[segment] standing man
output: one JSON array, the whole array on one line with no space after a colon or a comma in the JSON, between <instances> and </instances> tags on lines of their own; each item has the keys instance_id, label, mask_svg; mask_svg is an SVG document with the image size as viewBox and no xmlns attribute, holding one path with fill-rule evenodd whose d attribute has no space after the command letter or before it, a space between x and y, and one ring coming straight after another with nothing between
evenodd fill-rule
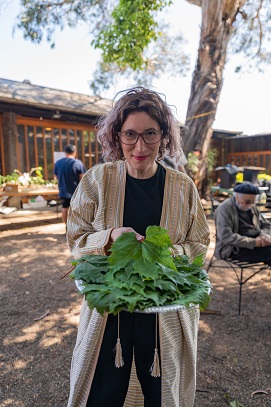
<instances>
[{"instance_id":1,"label":"standing man","mask_svg":"<svg viewBox=\"0 0 271 407\"><path fill-rule=\"evenodd\" d=\"M183 152L179 160L176 159L176 157L165 156L160 162L166 166L173 169L186 173L185 167L183 167L187 164L187 160Z\"/></svg>"},{"instance_id":2,"label":"standing man","mask_svg":"<svg viewBox=\"0 0 271 407\"><path fill-rule=\"evenodd\" d=\"M65 155L66 157L59 160L55 163L54 170L54 178L58 180L59 190L59 195L62 200L62 220L66 225L68 213L71 198L76 188L83 176L86 171L85 167L81 160L75 158L76 154L76 146L72 145L67 145L65 148Z\"/></svg>"}]
</instances>

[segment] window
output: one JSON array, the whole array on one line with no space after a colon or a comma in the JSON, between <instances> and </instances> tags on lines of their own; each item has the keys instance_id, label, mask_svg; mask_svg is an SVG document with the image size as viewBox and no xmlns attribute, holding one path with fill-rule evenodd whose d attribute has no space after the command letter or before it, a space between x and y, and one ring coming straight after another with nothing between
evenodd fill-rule
<instances>
[{"instance_id":1,"label":"window","mask_svg":"<svg viewBox=\"0 0 271 407\"><path fill-rule=\"evenodd\" d=\"M27 172L33 167L41 166L43 169L43 175L44 179L49 180L53 179L54 157L54 152L59 152L64 151L66 145L73 144L77 146L77 156L84 164L88 169L100 161L101 157L101 147L97 141L96 134L91 126L78 124L69 124L62 122L29 119L25 118L17 118L17 142L16 149L18 157L18 169L22 172ZM1 132L0 135L0 154L2 154L1 145Z\"/></svg>"}]
</instances>

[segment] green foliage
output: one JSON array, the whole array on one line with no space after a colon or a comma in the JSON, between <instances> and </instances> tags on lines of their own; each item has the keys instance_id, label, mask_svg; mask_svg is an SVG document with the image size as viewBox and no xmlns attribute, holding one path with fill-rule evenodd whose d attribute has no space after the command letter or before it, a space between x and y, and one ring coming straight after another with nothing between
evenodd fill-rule
<instances>
[{"instance_id":1,"label":"green foliage","mask_svg":"<svg viewBox=\"0 0 271 407\"><path fill-rule=\"evenodd\" d=\"M196 174L198 173L200 164L200 159L198 155L193 151L192 151L187 154L187 160L186 169L189 176L193 179Z\"/></svg>"},{"instance_id":2,"label":"green foliage","mask_svg":"<svg viewBox=\"0 0 271 407\"><path fill-rule=\"evenodd\" d=\"M97 64L97 68L90 86L95 94L99 93L113 85L121 77L126 77L139 85L149 86L153 80L163 74L168 76L184 74L187 70L189 61L182 48L184 40L181 34L175 35L169 34L169 25L159 21L158 13L172 4L172 0L137 0L133 1L85 0L71 0L67 2L57 2L33 0L23 2L23 10L18 17L18 27L23 30L24 37L40 44L45 34L47 41L51 42L51 47L55 47L54 34L57 27L64 30L65 26L76 27L80 22L87 23L93 39L91 43L94 47L102 49L103 54L102 61Z\"/></svg>"},{"instance_id":3,"label":"green foliage","mask_svg":"<svg viewBox=\"0 0 271 407\"><path fill-rule=\"evenodd\" d=\"M172 243L165 229L155 226L151 226L147 228L145 241L139 242L136 238L134 233L124 233L112 244L110 256L86 255L79 259L71 261L75 268L70 277L82 281L84 288L82 292L85 296L90 308L96 308L102 314L106 312L115 314L124 308L132 313L136 309L143 310L149 307L176 304L188 307L192 304L199 304L202 309L206 308L210 299L208 292L209 284L207 273L202 269L203 261L203 256L198 256L191 264L186 256L180 256L172 257Z\"/></svg>"},{"instance_id":4,"label":"green foliage","mask_svg":"<svg viewBox=\"0 0 271 407\"><path fill-rule=\"evenodd\" d=\"M172 0L78 0L60 1L22 0L22 11L18 17L18 27L23 30L24 37L39 44L45 34L47 41L51 42L51 47L55 47L54 34L56 29L62 30L67 26L73 28L82 22L88 25L92 39L91 44L102 51L102 60L98 63L93 80L89 83L94 93L100 93L105 89L109 89L120 77L128 79L139 85L149 86L153 80L163 74L174 76L185 73L188 65L188 59L182 50L183 38L180 34L174 38L166 33L166 31L159 21L159 13L172 4ZM271 56L268 45L271 39L271 28L270 24L271 14L268 0L246 0L245 4L238 10L233 26L232 40L229 47L229 53L242 53L252 64L243 64L242 68L254 64L261 69L261 65L270 63ZM221 53L227 50L216 50ZM208 20L202 23L208 25ZM242 70L239 65L237 71Z\"/></svg>"},{"instance_id":5,"label":"green foliage","mask_svg":"<svg viewBox=\"0 0 271 407\"><path fill-rule=\"evenodd\" d=\"M14 171L12 174L9 174L5 176L1 175L0 176L0 185L2 185L6 183L12 183L19 184L18 177L19 179L19 174Z\"/></svg>"},{"instance_id":6,"label":"green foliage","mask_svg":"<svg viewBox=\"0 0 271 407\"><path fill-rule=\"evenodd\" d=\"M146 61L143 55L143 51L152 41L156 41L160 35L158 24L158 13L172 4L172 0L80 0L58 1L34 0L21 0L22 10L18 17L18 27L23 30L24 36L34 42L40 43L45 32L47 41L51 42L51 47L55 46L53 37L56 28L63 30L66 26L75 27L81 22L87 24L93 37L92 44L103 51L105 63L116 63L121 70L128 66L132 69L144 68ZM233 25L232 40L229 47L230 53L241 53L255 63L270 63L270 54L268 44L271 39L271 30L270 21L271 17L270 0L247 0L243 6L239 9ZM242 69L238 66L237 70Z\"/></svg>"},{"instance_id":7,"label":"green foliage","mask_svg":"<svg viewBox=\"0 0 271 407\"><path fill-rule=\"evenodd\" d=\"M39 167L33 168L32 167L29 173L30 178L29 182L30 186L31 184L35 184L42 185L46 183L46 182L43 177L42 171L42 167L40 165ZM33 175L34 174L36 175Z\"/></svg>"},{"instance_id":8,"label":"green foliage","mask_svg":"<svg viewBox=\"0 0 271 407\"><path fill-rule=\"evenodd\" d=\"M193 151L188 153L187 157L187 161L186 168L188 174L193 180L197 174L199 170L201 161L202 159L198 152ZM206 160L207 158L207 166L206 175L208 179L208 182L212 181L209 178L211 174L214 169L215 164L216 164L218 152L216 148L209 148L208 150Z\"/></svg>"},{"instance_id":9,"label":"green foliage","mask_svg":"<svg viewBox=\"0 0 271 407\"><path fill-rule=\"evenodd\" d=\"M148 87L154 79L164 75L168 77L185 75L189 66L189 58L183 51L182 46L185 42L183 36L180 34L174 36L169 33L169 24L159 23L159 34L155 41L153 39L150 43L143 51L142 55L143 65L134 71L128 64L124 67L119 67L117 63L113 60L107 63L103 61L99 62L90 85L94 94L98 94L105 89L109 89L115 83L122 78L126 78L139 85ZM131 53L134 51L130 49Z\"/></svg>"},{"instance_id":10,"label":"green foliage","mask_svg":"<svg viewBox=\"0 0 271 407\"><path fill-rule=\"evenodd\" d=\"M210 148L208 149L207 158L207 175L211 174L212 170L213 171L217 161L218 151L216 148Z\"/></svg>"},{"instance_id":11,"label":"green foliage","mask_svg":"<svg viewBox=\"0 0 271 407\"><path fill-rule=\"evenodd\" d=\"M39 167L31 168L30 172L28 173L23 173L18 170L19 169L14 169L14 172L11 174L5 175L7 176L0 175L0 186L4 185L6 183L15 183L23 186L38 185L44 185L48 183L50 182L45 180L44 180L42 172L42 168L40 165ZM50 183L58 184L57 180L52 180Z\"/></svg>"},{"instance_id":12,"label":"green foliage","mask_svg":"<svg viewBox=\"0 0 271 407\"><path fill-rule=\"evenodd\" d=\"M153 0L121 0L112 13L112 23L106 29L102 30L96 38L91 42L96 48L100 48L103 52L103 62L108 63L115 62L120 69L124 69L128 66L133 70L141 69L146 65L146 61L143 57L143 52L153 39L155 41L160 34L158 31L158 24L155 19L155 12L162 9L172 3L171 1Z\"/></svg>"},{"instance_id":13,"label":"green foliage","mask_svg":"<svg viewBox=\"0 0 271 407\"><path fill-rule=\"evenodd\" d=\"M5 177L1 175L0 176L0 188L5 182Z\"/></svg>"},{"instance_id":14,"label":"green foliage","mask_svg":"<svg viewBox=\"0 0 271 407\"><path fill-rule=\"evenodd\" d=\"M18 181L21 185L26 186L33 185L33 184L37 185L42 185L46 183L44 179L43 178L42 171L42 167L41 166L37 167L32 167L28 173L23 173L16 169L13 172L18 174Z\"/></svg>"}]
</instances>

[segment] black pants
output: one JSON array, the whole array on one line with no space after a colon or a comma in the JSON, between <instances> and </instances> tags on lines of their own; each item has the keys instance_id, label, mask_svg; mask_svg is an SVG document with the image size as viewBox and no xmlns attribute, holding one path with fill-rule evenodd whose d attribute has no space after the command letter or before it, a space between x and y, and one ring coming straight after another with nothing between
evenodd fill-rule
<instances>
[{"instance_id":1,"label":"black pants","mask_svg":"<svg viewBox=\"0 0 271 407\"><path fill-rule=\"evenodd\" d=\"M251 263L255 262L263 262L269 265L271 265L271 246L266 246L268 247L261 247L252 249L240 248L239 249L238 253L235 254L232 252L230 257L235 260L246 261Z\"/></svg>"},{"instance_id":2,"label":"black pants","mask_svg":"<svg viewBox=\"0 0 271 407\"><path fill-rule=\"evenodd\" d=\"M144 397L144 407L161 407L161 377L153 378L150 373L150 369L153 362L154 356L156 328L156 314L149 314L120 312L120 338L124 362L124 366L119 368L115 368L115 349L118 333L118 316L108 315L108 319L95 372L94 377L87 404L87 407L123 407L129 384L133 355L134 353L137 376L141 385L142 390Z\"/></svg>"}]
</instances>

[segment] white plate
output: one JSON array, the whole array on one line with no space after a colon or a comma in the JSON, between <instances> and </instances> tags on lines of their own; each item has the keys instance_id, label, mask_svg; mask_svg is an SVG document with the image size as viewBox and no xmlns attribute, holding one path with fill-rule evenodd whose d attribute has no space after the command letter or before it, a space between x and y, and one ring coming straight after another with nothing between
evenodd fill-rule
<instances>
[{"instance_id":1,"label":"white plate","mask_svg":"<svg viewBox=\"0 0 271 407\"><path fill-rule=\"evenodd\" d=\"M75 282L77 289L81 292L84 288L84 286L82 280L75 280Z\"/></svg>"},{"instance_id":2,"label":"white plate","mask_svg":"<svg viewBox=\"0 0 271 407\"><path fill-rule=\"evenodd\" d=\"M133 312L144 313L164 313L174 311L181 309L188 309L188 307L187 307L183 305L173 304L175 305L169 305L157 307L151 307L147 308L144 310L136 310ZM76 286L80 292L84 289L84 286L82 280L75 280L75 282ZM199 305L191 304L190 303L189 308L197 307ZM209 293L210 295L211 288L210 286L208 294Z\"/></svg>"}]
</instances>

